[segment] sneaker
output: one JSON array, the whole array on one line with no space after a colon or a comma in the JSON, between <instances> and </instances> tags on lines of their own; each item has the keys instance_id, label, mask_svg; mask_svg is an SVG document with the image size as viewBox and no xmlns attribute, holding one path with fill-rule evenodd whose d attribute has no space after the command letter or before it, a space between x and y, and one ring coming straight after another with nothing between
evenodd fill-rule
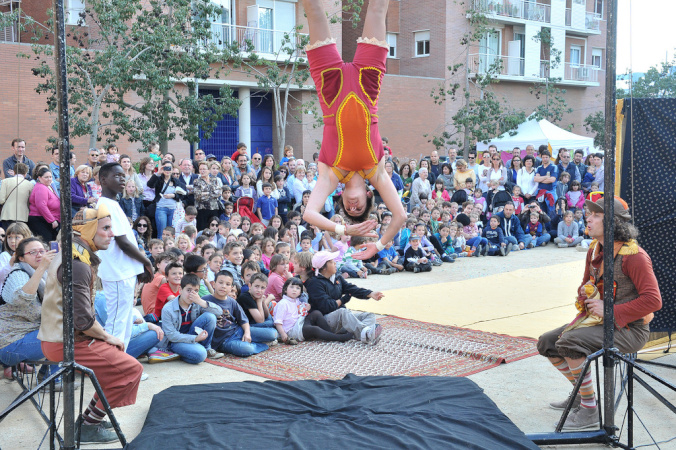
<instances>
[{"instance_id":1,"label":"sneaker","mask_svg":"<svg viewBox=\"0 0 676 450\"><path fill-rule=\"evenodd\" d=\"M225 356L224 353L219 352L213 349L208 349L207 352L207 357L210 359L219 359L224 357Z\"/></svg>"},{"instance_id":2,"label":"sneaker","mask_svg":"<svg viewBox=\"0 0 676 450\"><path fill-rule=\"evenodd\" d=\"M113 427L112 423L107 420L104 420L98 424L100 426L108 430L113 430L114 427ZM75 430L77 431L81 424L83 420L83 416L79 415L78 419L76 421L75 426ZM85 426L84 424L81 425Z\"/></svg>"},{"instance_id":3,"label":"sneaker","mask_svg":"<svg viewBox=\"0 0 676 450\"><path fill-rule=\"evenodd\" d=\"M441 260L435 259L432 261L432 265L435 266L441 266L442 264Z\"/></svg>"},{"instance_id":4,"label":"sneaker","mask_svg":"<svg viewBox=\"0 0 676 450\"><path fill-rule=\"evenodd\" d=\"M377 324L376 324L372 332L369 337L369 344L372 345L376 345L378 342L381 336L383 329L381 325Z\"/></svg>"},{"instance_id":5,"label":"sneaker","mask_svg":"<svg viewBox=\"0 0 676 450\"><path fill-rule=\"evenodd\" d=\"M577 245L576 247L576 251L583 252L587 252L588 250L588 248L581 245Z\"/></svg>"},{"instance_id":6,"label":"sneaker","mask_svg":"<svg viewBox=\"0 0 676 450\"><path fill-rule=\"evenodd\" d=\"M501 256L506 256L508 251L508 247L506 246L500 246L500 250L499 251Z\"/></svg>"},{"instance_id":7,"label":"sneaker","mask_svg":"<svg viewBox=\"0 0 676 450\"><path fill-rule=\"evenodd\" d=\"M390 267L388 271L390 275L391 274L398 272L397 271L397 269L393 267L391 269Z\"/></svg>"},{"instance_id":8,"label":"sneaker","mask_svg":"<svg viewBox=\"0 0 676 450\"><path fill-rule=\"evenodd\" d=\"M171 361L175 360L180 359L180 355L172 352L158 350L148 355L148 363L151 364Z\"/></svg>"},{"instance_id":9,"label":"sneaker","mask_svg":"<svg viewBox=\"0 0 676 450\"><path fill-rule=\"evenodd\" d=\"M505 253L504 256L507 256L510 252L512 247L511 245L507 245L503 248L505 249Z\"/></svg>"},{"instance_id":10,"label":"sneaker","mask_svg":"<svg viewBox=\"0 0 676 450\"><path fill-rule=\"evenodd\" d=\"M418 267L417 264L414 268L414 272L413 270L414 273L419 273L420 271L420 267Z\"/></svg>"},{"instance_id":11,"label":"sneaker","mask_svg":"<svg viewBox=\"0 0 676 450\"><path fill-rule=\"evenodd\" d=\"M91 425L83 424L81 428L80 440L81 444L105 443L109 442L113 442L118 440L117 434L115 432L105 428L102 424Z\"/></svg>"},{"instance_id":12,"label":"sneaker","mask_svg":"<svg viewBox=\"0 0 676 450\"><path fill-rule=\"evenodd\" d=\"M547 241L544 242L539 246L543 247L547 246L549 242Z\"/></svg>"},{"instance_id":13,"label":"sneaker","mask_svg":"<svg viewBox=\"0 0 676 450\"><path fill-rule=\"evenodd\" d=\"M278 341L277 339L274 340L266 343L264 343L270 347L277 346L279 342Z\"/></svg>"},{"instance_id":14,"label":"sneaker","mask_svg":"<svg viewBox=\"0 0 676 450\"><path fill-rule=\"evenodd\" d=\"M532 242L528 244L527 248L530 249L534 248L534 243Z\"/></svg>"},{"instance_id":15,"label":"sneaker","mask_svg":"<svg viewBox=\"0 0 676 450\"><path fill-rule=\"evenodd\" d=\"M557 402L553 402L549 404L550 408L556 410L564 410L568 402L569 398L565 400ZM581 396L578 394L572 404L571 409L575 409L579 407L581 402Z\"/></svg>"},{"instance_id":16,"label":"sneaker","mask_svg":"<svg viewBox=\"0 0 676 450\"><path fill-rule=\"evenodd\" d=\"M481 247L477 247L479 248L474 249L472 255L472 256L477 257L479 257L481 252Z\"/></svg>"},{"instance_id":17,"label":"sneaker","mask_svg":"<svg viewBox=\"0 0 676 450\"><path fill-rule=\"evenodd\" d=\"M559 243L558 246L558 248L567 248L568 246L568 244L564 243Z\"/></svg>"},{"instance_id":18,"label":"sneaker","mask_svg":"<svg viewBox=\"0 0 676 450\"><path fill-rule=\"evenodd\" d=\"M511 247L511 251L519 251L520 249L519 245L517 244L512 244Z\"/></svg>"},{"instance_id":19,"label":"sneaker","mask_svg":"<svg viewBox=\"0 0 676 450\"><path fill-rule=\"evenodd\" d=\"M468 252L462 252L457 255L459 257L469 257Z\"/></svg>"},{"instance_id":20,"label":"sneaker","mask_svg":"<svg viewBox=\"0 0 676 450\"><path fill-rule=\"evenodd\" d=\"M381 275L390 275L392 272L388 269L390 268L384 268L386 269L382 269L380 272Z\"/></svg>"},{"instance_id":21,"label":"sneaker","mask_svg":"<svg viewBox=\"0 0 676 450\"><path fill-rule=\"evenodd\" d=\"M590 429L599 427L599 416L597 407L592 408L580 407L571 412L567 418L562 428L563 431L574 431Z\"/></svg>"},{"instance_id":22,"label":"sneaker","mask_svg":"<svg viewBox=\"0 0 676 450\"><path fill-rule=\"evenodd\" d=\"M149 375L147 373L143 372L141 376L140 380L143 381L147 380L149 377Z\"/></svg>"},{"instance_id":23,"label":"sneaker","mask_svg":"<svg viewBox=\"0 0 676 450\"><path fill-rule=\"evenodd\" d=\"M287 341L285 343L288 345L298 345L299 343L296 339L292 338L287 338Z\"/></svg>"}]
</instances>

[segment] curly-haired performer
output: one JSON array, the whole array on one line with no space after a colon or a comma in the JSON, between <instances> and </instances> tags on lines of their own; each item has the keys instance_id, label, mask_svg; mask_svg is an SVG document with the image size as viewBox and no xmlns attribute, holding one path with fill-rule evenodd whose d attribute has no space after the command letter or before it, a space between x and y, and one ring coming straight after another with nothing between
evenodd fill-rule
<instances>
[{"instance_id":1,"label":"curly-haired performer","mask_svg":"<svg viewBox=\"0 0 676 450\"><path fill-rule=\"evenodd\" d=\"M377 223L367 219L372 209L373 195L366 187L364 180L369 180L393 214L391 225L379 242L365 244L366 250L354 257L361 259L368 258L383 248L402 226L405 220L405 212L391 179L384 170L386 157L378 128L377 103L389 48L386 39L385 21L389 0L371 0L366 13L362 35L359 39L353 63L345 63L338 52L335 42L330 33L329 24L322 0L302 0L308 18L311 44L306 47L311 74L317 88L320 103L324 117L324 132L318 167L318 179L304 214L305 221L322 229L342 234L376 236L372 231ZM338 202L347 215L351 217L355 224L344 226L330 221L320 213L328 196L334 191L339 182L345 183L345 188Z\"/></svg>"}]
</instances>

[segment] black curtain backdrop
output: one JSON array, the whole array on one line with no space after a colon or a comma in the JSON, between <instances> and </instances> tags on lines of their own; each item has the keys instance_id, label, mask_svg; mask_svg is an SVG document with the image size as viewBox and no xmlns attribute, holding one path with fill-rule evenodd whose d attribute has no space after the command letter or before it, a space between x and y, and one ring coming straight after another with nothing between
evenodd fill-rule
<instances>
[{"instance_id":1,"label":"black curtain backdrop","mask_svg":"<svg viewBox=\"0 0 676 450\"><path fill-rule=\"evenodd\" d=\"M620 196L629 204L634 222L640 232L639 243L647 252L651 258L662 296L664 306L656 314L650 326L652 332L671 332L676 330L676 99L627 99L624 104L625 130L621 158L622 165L621 174L617 174L621 183Z\"/></svg>"}]
</instances>

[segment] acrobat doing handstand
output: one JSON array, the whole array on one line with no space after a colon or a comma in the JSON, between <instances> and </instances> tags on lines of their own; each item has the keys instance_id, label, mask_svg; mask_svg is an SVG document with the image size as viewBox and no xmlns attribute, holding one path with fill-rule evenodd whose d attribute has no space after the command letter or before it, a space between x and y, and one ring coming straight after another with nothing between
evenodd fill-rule
<instances>
[{"instance_id":1,"label":"acrobat doing handstand","mask_svg":"<svg viewBox=\"0 0 676 450\"><path fill-rule=\"evenodd\" d=\"M403 225L406 215L396 190L384 167L386 158L378 128L377 104L389 49L386 39L386 16L389 0L370 0L366 15L362 36L358 40L357 49L352 63L344 62L330 33L329 24L322 0L302 0L309 21L310 43L306 48L311 74L316 86L324 120L323 140L319 155L318 178L304 214L305 221L322 229L340 234L374 236L375 221L368 219L373 203L373 194L367 188L364 180L369 180L370 184L377 190L393 216L390 226L378 242L366 244L366 250L354 256L364 260L381 250ZM345 226L334 223L320 213L328 196L335 190L339 182L344 183L345 189L337 202L353 223Z\"/></svg>"}]
</instances>

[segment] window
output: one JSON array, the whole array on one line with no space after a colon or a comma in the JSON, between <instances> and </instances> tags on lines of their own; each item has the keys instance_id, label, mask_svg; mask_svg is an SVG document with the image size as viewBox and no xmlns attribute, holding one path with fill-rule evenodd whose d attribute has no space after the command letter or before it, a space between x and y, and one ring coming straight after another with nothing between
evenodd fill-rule
<instances>
[{"instance_id":1,"label":"window","mask_svg":"<svg viewBox=\"0 0 676 450\"><path fill-rule=\"evenodd\" d=\"M603 14L603 0L595 0L594 5L594 12L597 14L602 16Z\"/></svg>"},{"instance_id":2,"label":"window","mask_svg":"<svg viewBox=\"0 0 676 450\"><path fill-rule=\"evenodd\" d=\"M599 68L603 67L602 66L602 60L603 50L601 49L595 48L593 49L592 50L592 66Z\"/></svg>"},{"instance_id":3,"label":"window","mask_svg":"<svg viewBox=\"0 0 676 450\"><path fill-rule=\"evenodd\" d=\"M579 46L572 45L570 48L570 65L574 67L576 67L580 65L581 59L581 47Z\"/></svg>"},{"instance_id":4,"label":"window","mask_svg":"<svg viewBox=\"0 0 676 450\"><path fill-rule=\"evenodd\" d=\"M414 33L414 37L415 45L414 53L415 57L421 57L430 55L430 31L420 31Z\"/></svg>"},{"instance_id":5,"label":"window","mask_svg":"<svg viewBox=\"0 0 676 450\"><path fill-rule=\"evenodd\" d=\"M78 25L80 18L80 13L84 11L85 7L84 0L66 0L64 3L65 16L65 20L66 24L71 25Z\"/></svg>"},{"instance_id":6,"label":"window","mask_svg":"<svg viewBox=\"0 0 676 450\"><path fill-rule=\"evenodd\" d=\"M388 57L391 58L397 58L397 34L391 33L387 33L387 42L389 46L389 50Z\"/></svg>"}]
</instances>

